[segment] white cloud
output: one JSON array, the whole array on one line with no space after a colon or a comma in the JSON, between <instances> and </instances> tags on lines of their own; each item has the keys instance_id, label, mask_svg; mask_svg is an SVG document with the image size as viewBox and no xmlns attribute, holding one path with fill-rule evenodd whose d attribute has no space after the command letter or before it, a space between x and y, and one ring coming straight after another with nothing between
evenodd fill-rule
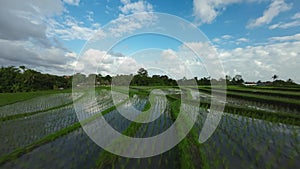
<instances>
[{"instance_id":1,"label":"white cloud","mask_svg":"<svg viewBox=\"0 0 300 169\"><path fill-rule=\"evenodd\" d=\"M121 12L124 14L138 13L141 12L152 12L153 10L153 6L149 3L145 1L132 2L128 1L120 1L125 5L120 7L119 7Z\"/></svg>"},{"instance_id":2,"label":"white cloud","mask_svg":"<svg viewBox=\"0 0 300 169\"><path fill-rule=\"evenodd\" d=\"M212 39L212 42L216 43L218 45L225 45L234 44L238 45L242 43L246 43L250 41L249 39L243 37L237 38L232 37L234 36L228 35L225 35L221 36L222 37Z\"/></svg>"},{"instance_id":3,"label":"white cloud","mask_svg":"<svg viewBox=\"0 0 300 169\"><path fill-rule=\"evenodd\" d=\"M295 14L294 15L291 19L300 19L300 12L299 12Z\"/></svg>"},{"instance_id":4,"label":"white cloud","mask_svg":"<svg viewBox=\"0 0 300 169\"><path fill-rule=\"evenodd\" d=\"M282 12L289 10L292 8L292 4L289 4L285 3L285 0L273 0L269 7L264 11L263 16L260 17L254 20L251 20L247 26L247 28L253 28L261 26L265 24L267 24L271 23L272 20Z\"/></svg>"},{"instance_id":5,"label":"white cloud","mask_svg":"<svg viewBox=\"0 0 300 169\"><path fill-rule=\"evenodd\" d=\"M20 41L0 40L0 52L1 58L0 60L1 66L8 66L13 65L17 66L24 65L30 68L36 68L41 71L46 69L52 71L46 73L52 73L55 69L55 73L62 74L67 74L72 72L72 68L68 65L75 60L75 53L68 52L63 49L55 47L43 48L29 41Z\"/></svg>"},{"instance_id":6,"label":"white cloud","mask_svg":"<svg viewBox=\"0 0 300 169\"><path fill-rule=\"evenodd\" d=\"M230 35L224 35L223 34L222 39L229 40L227 39L232 39L234 37Z\"/></svg>"},{"instance_id":7,"label":"white cloud","mask_svg":"<svg viewBox=\"0 0 300 169\"><path fill-rule=\"evenodd\" d=\"M236 40L239 42L249 42L249 39L245 38L240 38Z\"/></svg>"},{"instance_id":8,"label":"white cloud","mask_svg":"<svg viewBox=\"0 0 300 169\"><path fill-rule=\"evenodd\" d=\"M150 13L138 13L133 15L132 15L129 17L122 15L118 16L120 17L113 21L112 21L110 26L109 33L110 33L116 37L122 36L124 34L129 34L135 31L135 30L142 29L151 25L155 21L156 17L154 14Z\"/></svg>"},{"instance_id":9,"label":"white cloud","mask_svg":"<svg viewBox=\"0 0 300 169\"><path fill-rule=\"evenodd\" d=\"M95 23L92 24L92 27L83 26L83 23L70 16L66 16L65 19L66 20L62 23L60 23L53 19L49 19L48 22L48 26L47 33L48 37L53 37L57 36L64 40L77 40L75 39L82 40L88 40L97 33L101 33L101 30L100 32L98 31L100 26L99 24ZM102 31L102 33L104 37L104 33Z\"/></svg>"},{"instance_id":10,"label":"white cloud","mask_svg":"<svg viewBox=\"0 0 300 169\"><path fill-rule=\"evenodd\" d=\"M87 13L86 17L88 21L93 22L94 22L93 15L94 17L94 12L92 11L87 11Z\"/></svg>"},{"instance_id":11,"label":"white cloud","mask_svg":"<svg viewBox=\"0 0 300 169\"><path fill-rule=\"evenodd\" d=\"M8 66L13 65L17 66L24 65L36 70L49 73L60 74L67 74L72 72L69 63L73 62L74 58L70 52L64 48L60 42L55 38L48 38L47 33L48 20L49 18L58 16L64 13L65 9L61 0L46 0L42 1L36 0L29 0L21 3L17 0L6 1L1 2L0 9L0 62L2 66Z\"/></svg>"},{"instance_id":12,"label":"white cloud","mask_svg":"<svg viewBox=\"0 0 300 169\"><path fill-rule=\"evenodd\" d=\"M49 17L58 15L62 14L63 10L64 10L62 2L59 0L44 0L46 1L29 0L25 2L20 3L20 0L12 0L8 1L1 2L0 9L0 39L19 40L26 40L29 38L43 39L44 41L46 38L45 34L46 28L46 24L44 23L44 19Z\"/></svg>"},{"instance_id":13,"label":"white cloud","mask_svg":"<svg viewBox=\"0 0 300 169\"><path fill-rule=\"evenodd\" d=\"M177 56L178 59L166 60L162 59L160 64L164 65L165 70L178 73L177 78L182 78L184 75L190 79L189 72L190 68L194 66L203 72L207 71L211 77L219 78L221 74L220 71L214 74L213 70L216 69L222 70L217 65L218 60L223 64L224 72L232 77L237 74L241 74L245 80L250 81L265 80L271 80L272 75L277 74L284 80L290 78L299 83L300 83L299 73L300 74L299 66L300 60L300 34L294 34L296 35L281 37L276 37L270 38L271 43L262 45L241 47L230 50L218 49L208 43L202 43L196 42L190 43L186 43L178 49L178 51L168 50L162 51L162 58L169 56ZM196 55L189 49L193 49L195 53L199 54L201 62L191 59L184 59L189 57L192 58ZM240 38L239 41L249 41L245 38ZM204 75L199 73L197 77L203 77ZM200 65L205 68L200 69Z\"/></svg>"},{"instance_id":14,"label":"white cloud","mask_svg":"<svg viewBox=\"0 0 300 169\"><path fill-rule=\"evenodd\" d=\"M178 58L178 55L177 57L176 52L171 49L166 49L168 50L164 50L161 55L163 59L168 60L174 60Z\"/></svg>"},{"instance_id":15,"label":"white cloud","mask_svg":"<svg viewBox=\"0 0 300 169\"><path fill-rule=\"evenodd\" d=\"M286 22L288 23L281 23L283 22L275 24L274 24L270 26L269 25L269 29L275 29L279 28L282 29L286 29L294 27L300 26L300 20L295 20L297 21Z\"/></svg>"},{"instance_id":16,"label":"white cloud","mask_svg":"<svg viewBox=\"0 0 300 169\"><path fill-rule=\"evenodd\" d=\"M87 74L94 73L108 74L112 75L121 74L128 74L135 73L139 68L143 67L143 65L138 63L135 59L125 56L121 57L110 54L105 51L94 49L91 48L84 52L80 58L76 62L76 64L73 64L76 71L79 72Z\"/></svg>"},{"instance_id":17,"label":"white cloud","mask_svg":"<svg viewBox=\"0 0 300 169\"><path fill-rule=\"evenodd\" d=\"M284 41L294 39L299 41L289 42L281 42L270 44L258 46L248 46L244 48L238 48L231 50L220 50L220 57L224 66L225 72L229 73L229 75L233 76L236 74L235 70L238 70L244 78L249 81L266 80L271 80L271 76L274 74L277 74L285 80L291 78L299 83L300 81L299 75L300 73L299 69L298 69L300 61L300 54L299 50L300 46L300 39L298 34L294 36L287 37L281 38L275 37L272 39L280 40Z\"/></svg>"},{"instance_id":18,"label":"white cloud","mask_svg":"<svg viewBox=\"0 0 300 169\"><path fill-rule=\"evenodd\" d=\"M143 29L141 28L147 27L153 23L156 18L154 14L150 12L153 12L153 6L149 3L145 1L142 1L132 2L129 0L121 0L122 6L118 6L121 12L121 14L119 14L118 18L112 21L109 29L108 32L116 37L122 36L124 34L128 34L138 29ZM127 17L127 15L131 15L129 14L134 14L129 17Z\"/></svg>"},{"instance_id":19,"label":"white cloud","mask_svg":"<svg viewBox=\"0 0 300 169\"><path fill-rule=\"evenodd\" d=\"M193 1L194 7L194 9L193 9L196 19L200 20L201 23L211 23L218 15L222 9L222 8L231 3L234 3L239 1L237 0L227 1L221 2L223 1L213 0L195 0Z\"/></svg>"},{"instance_id":20,"label":"white cloud","mask_svg":"<svg viewBox=\"0 0 300 169\"><path fill-rule=\"evenodd\" d=\"M64 2L70 5L79 6L80 0L63 0Z\"/></svg>"},{"instance_id":21,"label":"white cloud","mask_svg":"<svg viewBox=\"0 0 300 169\"><path fill-rule=\"evenodd\" d=\"M269 25L269 29L275 29L279 28L282 29L286 29L294 27L300 26L300 12L296 13L291 17L291 19L293 21L285 22L281 22L274 24L270 26Z\"/></svg>"},{"instance_id":22,"label":"white cloud","mask_svg":"<svg viewBox=\"0 0 300 169\"><path fill-rule=\"evenodd\" d=\"M193 0L193 13L195 17L196 21L197 24L208 23L208 24L213 22L216 18L222 11L226 10L226 6L232 4L236 3L249 2L259 2L262 0Z\"/></svg>"},{"instance_id":23,"label":"white cloud","mask_svg":"<svg viewBox=\"0 0 300 169\"><path fill-rule=\"evenodd\" d=\"M267 65L261 62L262 61L254 60L254 62L257 66L263 70L270 72L275 72L277 71L273 68L272 67L271 65Z\"/></svg>"},{"instance_id":24,"label":"white cloud","mask_svg":"<svg viewBox=\"0 0 300 169\"><path fill-rule=\"evenodd\" d=\"M289 41L300 41L300 34L297 34L289 36L273 37L269 38L270 41L282 41L280 42Z\"/></svg>"},{"instance_id":25,"label":"white cloud","mask_svg":"<svg viewBox=\"0 0 300 169\"><path fill-rule=\"evenodd\" d=\"M211 40L213 41L211 42L220 43L221 41L221 39L219 38L215 38Z\"/></svg>"}]
</instances>

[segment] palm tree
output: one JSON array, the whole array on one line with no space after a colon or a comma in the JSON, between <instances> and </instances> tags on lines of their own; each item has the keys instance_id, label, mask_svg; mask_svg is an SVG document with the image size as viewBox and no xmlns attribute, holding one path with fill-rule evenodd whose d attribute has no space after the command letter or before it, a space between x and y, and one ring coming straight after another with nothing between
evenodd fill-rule
<instances>
[{"instance_id":1,"label":"palm tree","mask_svg":"<svg viewBox=\"0 0 300 169\"><path fill-rule=\"evenodd\" d=\"M278 75L274 74L272 77L272 78L274 82L277 78L278 80Z\"/></svg>"}]
</instances>

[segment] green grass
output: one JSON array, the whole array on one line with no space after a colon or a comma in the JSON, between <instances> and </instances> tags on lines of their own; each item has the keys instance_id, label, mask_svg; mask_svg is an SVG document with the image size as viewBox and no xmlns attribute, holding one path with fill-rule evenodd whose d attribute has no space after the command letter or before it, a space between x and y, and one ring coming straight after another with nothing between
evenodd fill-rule
<instances>
[{"instance_id":1,"label":"green grass","mask_svg":"<svg viewBox=\"0 0 300 169\"><path fill-rule=\"evenodd\" d=\"M180 142L177 146L179 153L180 169L196 169L200 168L205 169L209 168L205 156L201 150L201 146L199 142L198 141L198 136L194 128L192 128L188 135ZM180 107L180 101L178 100L175 101L173 98L169 99L171 102L171 112L172 120L175 121L179 113Z\"/></svg>"},{"instance_id":2,"label":"green grass","mask_svg":"<svg viewBox=\"0 0 300 169\"><path fill-rule=\"evenodd\" d=\"M29 92L11 93L0 93L0 106L2 106L15 103L18 102L30 99L41 96L50 95L48 94L65 93L69 93L72 91L69 89L65 90L51 90L43 91Z\"/></svg>"}]
</instances>

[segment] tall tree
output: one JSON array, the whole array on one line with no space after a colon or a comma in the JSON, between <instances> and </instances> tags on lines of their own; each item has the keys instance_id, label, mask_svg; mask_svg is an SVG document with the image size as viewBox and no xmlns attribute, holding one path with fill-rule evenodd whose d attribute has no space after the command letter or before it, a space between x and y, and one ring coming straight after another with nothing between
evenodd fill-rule
<instances>
[{"instance_id":1,"label":"tall tree","mask_svg":"<svg viewBox=\"0 0 300 169\"><path fill-rule=\"evenodd\" d=\"M274 74L272 77L272 78L274 82L277 78L278 80L278 75Z\"/></svg>"},{"instance_id":2,"label":"tall tree","mask_svg":"<svg viewBox=\"0 0 300 169\"><path fill-rule=\"evenodd\" d=\"M137 72L137 74L141 76L148 77L148 71L145 69L144 68L140 68Z\"/></svg>"}]
</instances>

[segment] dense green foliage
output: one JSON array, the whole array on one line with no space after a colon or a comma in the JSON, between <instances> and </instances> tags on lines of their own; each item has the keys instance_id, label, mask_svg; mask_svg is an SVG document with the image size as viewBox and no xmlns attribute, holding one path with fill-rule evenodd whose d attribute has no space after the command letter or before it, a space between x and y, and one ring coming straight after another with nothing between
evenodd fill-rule
<instances>
[{"instance_id":1,"label":"dense green foliage","mask_svg":"<svg viewBox=\"0 0 300 169\"><path fill-rule=\"evenodd\" d=\"M40 72L30 69L26 69L23 65L18 68L14 67L15 66L11 66L9 67L1 67L0 70L0 91L1 93L8 92L26 92L40 90L46 90L62 88L70 88L71 86L71 80L72 79L67 76L59 76L47 74L43 74Z\"/></svg>"},{"instance_id":2,"label":"dense green foliage","mask_svg":"<svg viewBox=\"0 0 300 169\"><path fill-rule=\"evenodd\" d=\"M241 75L235 75L232 79L230 76L226 76L226 79L221 78L217 80L213 78L208 77L204 77L199 80L197 76L191 79L184 78L177 80L175 80L165 75L153 75L150 77L147 70L143 68L138 69L136 76L132 74L128 75L117 75L113 77L109 75L103 76L100 74L90 74L87 76L83 74L79 73L69 76L60 76L48 74L44 74L40 72L27 68L24 66L17 67L12 66L8 67L0 67L0 93L19 92L25 92L41 90L62 89L71 88L72 84L78 86L92 85L101 86L106 86L110 85L129 86L127 85L136 86L178 86L178 84L182 84L191 85L195 83L200 86L213 84L214 85L219 84L223 85L223 84L240 86L244 84L244 80ZM295 87L299 86L290 79L286 81L273 79L275 80L272 82L263 82L259 81L256 85L267 86L288 86Z\"/></svg>"}]
</instances>

